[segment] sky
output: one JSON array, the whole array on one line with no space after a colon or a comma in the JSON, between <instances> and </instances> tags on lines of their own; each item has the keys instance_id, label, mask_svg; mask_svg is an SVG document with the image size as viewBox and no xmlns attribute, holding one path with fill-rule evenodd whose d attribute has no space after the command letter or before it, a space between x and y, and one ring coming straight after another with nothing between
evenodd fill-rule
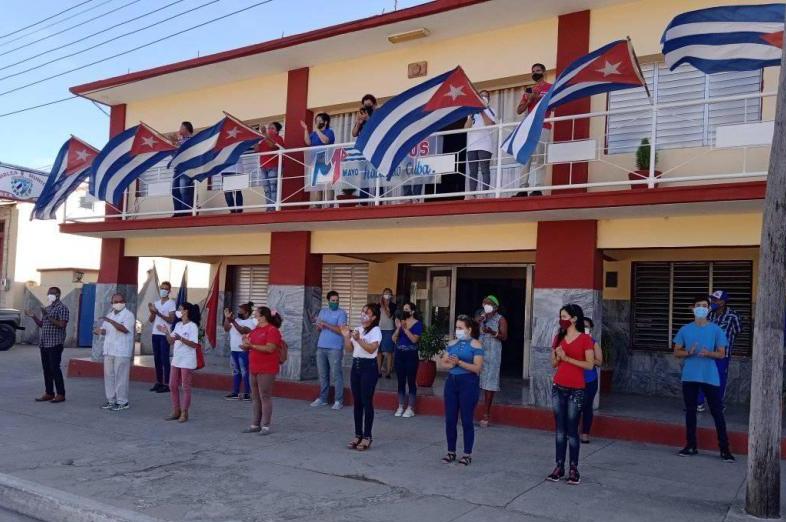
<instances>
[{"instance_id":1,"label":"sky","mask_svg":"<svg viewBox=\"0 0 786 522\"><path fill-rule=\"evenodd\" d=\"M273 39L368 16L421 4L424 0L272 0L246 11L119 57L72 72L68 71L114 55L206 21L255 4L261 0L1 0L3 13L0 22L0 162L48 170L61 145L73 134L101 149L108 139L108 108L80 98L7 116L1 115L70 96L69 87L101 79ZM119 36L203 5L200 9L128 36ZM22 71L88 48L105 41L109 43L27 72ZM117 27L72 45L66 45L117 24ZM66 12L24 30L18 30L70 8ZM51 76L62 75L29 87L24 86ZM134 21L125 22L157 9L161 10Z\"/></svg>"}]
</instances>

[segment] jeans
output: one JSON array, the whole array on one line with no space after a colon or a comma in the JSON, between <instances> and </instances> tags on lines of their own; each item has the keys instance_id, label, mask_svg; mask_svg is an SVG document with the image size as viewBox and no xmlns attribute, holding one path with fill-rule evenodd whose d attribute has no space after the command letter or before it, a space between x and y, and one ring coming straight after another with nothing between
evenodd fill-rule
<instances>
[{"instance_id":1,"label":"jeans","mask_svg":"<svg viewBox=\"0 0 786 522\"><path fill-rule=\"evenodd\" d=\"M193 179L185 175L174 176L172 183L172 191L173 203L175 214L190 214L194 203L194 187L195 183Z\"/></svg>"},{"instance_id":2,"label":"jeans","mask_svg":"<svg viewBox=\"0 0 786 522\"><path fill-rule=\"evenodd\" d=\"M598 379L596 378L595 380L587 382L586 381L584 393L584 401L581 414L582 434L590 435L590 432L594 416L593 403L598 390Z\"/></svg>"},{"instance_id":3,"label":"jeans","mask_svg":"<svg viewBox=\"0 0 786 522\"><path fill-rule=\"evenodd\" d=\"M721 404L722 406L725 396L725 392L727 383L728 371L730 363L730 357L725 357L722 359L717 359L715 360L719 375L720 381L720 391L719 389ZM697 402L698 405L704 404L706 398L703 392L700 390Z\"/></svg>"},{"instance_id":4,"label":"jeans","mask_svg":"<svg viewBox=\"0 0 786 522\"><path fill-rule=\"evenodd\" d=\"M469 183L470 187L470 191L481 190L487 190L491 187L490 182L490 160L493 153L483 150L471 150L467 152L467 158L469 166L470 178ZM478 175L478 171L480 167L481 178ZM478 187L479 181L481 185Z\"/></svg>"},{"instance_id":5,"label":"jeans","mask_svg":"<svg viewBox=\"0 0 786 522\"><path fill-rule=\"evenodd\" d=\"M129 378L132 358L104 355L104 375L105 393L107 401L122 404L128 403Z\"/></svg>"},{"instance_id":6,"label":"jeans","mask_svg":"<svg viewBox=\"0 0 786 522\"><path fill-rule=\"evenodd\" d=\"M241 190L236 190L234 191L225 191L224 196L228 207L241 207L239 208L230 208L230 213L243 213L242 205L243 207L243 195Z\"/></svg>"},{"instance_id":7,"label":"jeans","mask_svg":"<svg viewBox=\"0 0 786 522\"><path fill-rule=\"evenodd\" d=\"M418 196L422 194L423 188L423 184L405 184L402 188L402 196Z\"/></svg>"},{"instance_id":8,"label":"jeans","mask_svg":"<svg viewBox=\"0 0 786 522\"><path fill-rule=\"evenodd\" d=\"M61 359L63 351L63 345L59 345L46 348L40 347L40 351L42 367L45 384L45 390L48 395L54 395L56 390L58 395L65 395L64 381L61 367Z\"/></svg>"},{"instance_id":9,"label":"jeans","mask_svg":"<svg viewBox=\"0 0 786 522\"><path fill-rule=\"evenodd\" d=\"M372 432L374 417L373 399L378 377L378 371L376 359L354 358L350 375L355 429L355 436L363 438L372 438Z\"/></svg>"},{"instance_id":10,"label":"jeans","mask_svg":"<svg viewBox=\"0 0 786 522\"><path fill-rule=\"evenodd\" d=\"M170 373L170 346L165 335L152 335L152 341L154 356L156 378L156 382L163 385L169 383Z\"/></svg>"},{"instance_id":11,"label":"jeans","mask_svg":"<svg viewBox=\"0 0 786 522\"><path fill-rule=\"evenodd\" d=\"M262 184L266 200L266 204L273 205L276 203L277 195L278 171L277 165L272 167L265 167L261 169ZM271 207L269 210L273 210Z\"/></svg>"},{"instance_id":12,"label":"jeans","mask_svg":"<svg viewBox=\"0 0 786 522\"><path fill-rule=\"evenodd\" d=\"M556 427L556 463L558 467L564 468L566 453L569 446L570 466L578 466L580 443L578 433L578 427L582 408L584 401L584 390L564 387L554 384L552 388L552 404Z\"/></svg>"},{"instance_id":13,"label":"jeans","mask_svg":"<svg viewBox=\"0 0 786 522\"><path fill-rule=\"evenodd\" d=\"M544 182L546 171L546 151L547 145L550 141L551 130L544 128L541 133L541 137L536 147L525 168L525 172L527 175L527 187L542 187Z\"/></svg>"},{"instance_id":14,"label":"jeans","mask_svg":"<svg viewBox=\"0 0 786 522\"><path fill-rule=\"evenodd\" d=\"M317 366L320 383L320 400L326 404L328 401L329 388L332 379L335 390L335 401L343 404L344 392L343 372L342 370L343 350L339 349L335 349L317 348Z\"/></svg>"},{"instance_id":15,"label":"jeans","mask_svg":"<svg viewBox=\"0 0 786 522\"><path fill-rule=\"evenodd\" d=\"M190 407L191 399L192 380L193 370L191 369L180 368L173 366L171 370L169 385L171 399L174 411L178 411L183 410L188 411ZM183 389L182 403L181 404L180 389L181 384Z\"/></svg>"},{"instance_id":16,"label":"jeans","mask_svg":"<svg viewBox=\"0 0 786 522\"><path fill-rule=\"evenodd\" d=\"M479 375L472 373L458 375L448 374L444 386L445 424L448 452L455 453L457 440L457 423L460 415L462 426L464 449L464 453L468 455L472 454L474 443L474 412L480 397Z\"/></svg>"},{"instance_id":17,"label":"jeans","mask_svg":"<svg viewBox=\"0 0 786 522\"><path fill-rule=\"evenodd\" d=\"M252 374L251 378L252 388L252 409L253 413L252 420L252 426L269 426L271 422L273 406L272 399L272 392L275 379L275 374Z\"/></svg>"},{"instance_id":18,"label":"jeans","mask_svg":"<svg viewBox=\"0 0 786 522\"><path fill-rule=\"evenodd\" d=\"M416 383L416 379L419 361L417 349L407 350L396 349L395 353L394 366L398 383L398 399L399 405L403 405L407 404L410 408L414 408L416 403L417 388Z\"/></svg>"},{"instance_id":19,"label":"jeans","mask_svg":"<svg viewBox=\"0 0 786 522\"><path fill-rule=\"evenodd\" d=\"M706 397L712 417L715 423L720 450L729 450L729 445L724 414L722 410L722 401L720 397L720 387L700 382L682 382L684 401L686 409L686 438L687 446L691 448L697 448L696 431L697 413L696 409L699 392L702 391Z\"/></svg>"},{"instance_id":20,"label":"jeans","mask_svg":"<svg viewBox=\"0 0 786 522\"><path fill-rule=\"evenodd\" d=\"M233 383L232 394L239 394L240 390L241 378L245 388L245 393L251 393L251 389L249 375L249 353L242 351L231 351L231 359L233 375Z\"/></svg>"}]
</instances>

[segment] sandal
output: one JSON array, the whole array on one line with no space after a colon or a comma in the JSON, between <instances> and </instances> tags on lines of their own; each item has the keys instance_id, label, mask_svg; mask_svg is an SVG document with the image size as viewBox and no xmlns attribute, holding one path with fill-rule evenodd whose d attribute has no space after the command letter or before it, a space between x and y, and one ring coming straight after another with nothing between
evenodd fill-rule
<instances>
[{"instance_id":1,"label":"sandal","mask_svg":"<svg viewBox=\"0 0 786 522\"><path fill-rule=\"evenodd\" d=\"M468 455L464 455L458 462L463 465L468 466L470 465L472 461L472 457Z\"/></svg>"},{"instance_id":2,"label":"sandal","mask_svg":"<svg viewBox=\"0 0 786 522\"><path fill-rule=\"evenodd\" d=\"M456 454L454 453L448 452L445 457L441 458L444 463L451 463L456 461Z\"/></svg>"},{"instance_id":3,"label":"sandal","mask_svg":"<svg viewBox=\"0 0 786 522\"><path fill-rule=\"evenodd\" d=\"M372 442L372 438L363 438L361 442L357 445L356 449L359 451L364 451L368 450L371 446Z\"/></svg>"},{"instance_id":4,"label":"sandal","mask_svg":"<svg viewBox=\"0 0 786 522\"><path fill-rule=\"evenodd\" d=\"M358 445L362 442L362 437L357 437L357 436L346 446L350 449L357 449Z\"/></svg>"},{"instance_id":5,"label":"sandal","mask_svg":"<svg viewBox=\"0 0 786 522\"><path fill-rule=\"evenodd\" d=\"M484 418L479 422L479 426L482 428L488 428L489 426L489 422L488 418Z\"/></svg>"}]
</instances>

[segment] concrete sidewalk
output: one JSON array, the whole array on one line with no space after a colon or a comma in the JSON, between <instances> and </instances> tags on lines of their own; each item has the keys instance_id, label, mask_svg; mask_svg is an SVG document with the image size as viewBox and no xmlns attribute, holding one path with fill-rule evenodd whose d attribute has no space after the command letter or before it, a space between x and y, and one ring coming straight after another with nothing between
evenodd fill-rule
<instances>
[{"instance_id":1,"label":"concrete sidewalk","mask_svg":"<svg viewBox=\"0 0 786 522\"><path fill-rule=\"evenodd\" d=\"M68 379L65 404L36 404L31 399L42 392L38 349L20 346L0 355L0 471L93 500L166 520L215 521L319 520L324 521L548 521L719 521L740 519L745 469L743 457L735 464L724 464L713 451L691 458L676 457L675 448L599 440L582 447L582 484L575 487L542 481L553 466L553 434L498 426L478 432L474 463L468 468L439 462L445 451L443 422L436 417L394 418L391 411L378 411L372 450L364 454L343 449L352 434L352 411L311 410L306 402L274 399L274 433L267 437L239 433L249 422L249 403L224 401L219 393L195 390L190 422L182 425L162 421L170 408L168 395L148 392L146 386L131 384L131 409L120 413L102 412L103 384L97 379Z\"/></svg>"}]
</instances>

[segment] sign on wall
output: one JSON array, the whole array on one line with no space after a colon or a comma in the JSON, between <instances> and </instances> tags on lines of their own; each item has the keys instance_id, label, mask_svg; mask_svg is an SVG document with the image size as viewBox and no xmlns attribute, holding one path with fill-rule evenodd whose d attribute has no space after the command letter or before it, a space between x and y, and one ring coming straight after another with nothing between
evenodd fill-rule
<instances>
[{"instance_id":1,"label":"sign on wall","mask_svg":"<svg viewBox=\"0 0 786 522\"><path fill-rule=\"evenodd\" d=\"M47 175L37 172L27 170L7 165L0 164L0 199L6 199L18 201L31 202L36 200L41 193L46 182Z\"/></svg>"}]
</instances>

